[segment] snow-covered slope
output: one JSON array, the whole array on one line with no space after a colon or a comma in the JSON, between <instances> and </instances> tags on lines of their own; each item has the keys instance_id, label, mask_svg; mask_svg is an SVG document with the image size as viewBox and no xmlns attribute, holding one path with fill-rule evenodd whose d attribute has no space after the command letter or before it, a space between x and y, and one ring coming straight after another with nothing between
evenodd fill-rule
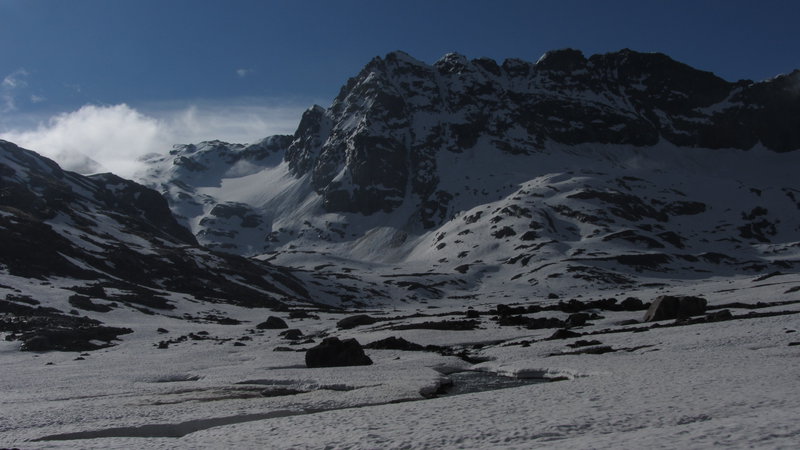
<instances>
[{"instance_id":1,"label":"snow-covered slope","mask_svg":"<svg viewBox=\"0 0 800 450\"><path fill-rule=\"evenodd\" d=\"M163 197L153 190L110 174L87 177L61 170L56 163L6 141L0 141L0 285L12 291L0 303L0 311L13 314L11 319L0 321L1 330L14 332L8 339L20 340L29 347L94 347L75 330L101 323L77 318L80 310L98 313L96 320L116 309L129 309L146 314L177 314L188 302L237 304L249 307L277 307L283 304L314 301L303 282L288 270L226 253L214 253L198 245L193 235L175 220ZM44 305L30 295L37 285L49 286L58 301ZM60 332L77 334L73 344L60 338Z\"/></svg>"},{"instance_id":2,"label":"snow-covered slope","mask_svg":"<svg viewBox=\"0 0 800 450\"><path fill-rule=\"evenodd\" d=\"M732 83L659 55L626 51L587 58L572 49L547 53L535 64L511 59L499 65L489 59L468 60L452 53L430 66L398 51L374 60L346 84L329 109L316 106L306 111L294 136L276 136L250 146L212 142L177 147L167 156L152 156L140 181L164 193L171 206L204 246L309 269L326 264L331 273L356 265L381 296L395 299L469 294L482 286L501 293L515 288L535 296L587 287L616 289L634 284L794 269L798 260L800 188L789 169L797 165L800 115L794 87L800 72L758 83L747 81ZM398 290L384 276L398 270L407 273L437 273ZM361 293L346 298L374 303L376 294L354 286Z\"/></svg>"}]
</instances>

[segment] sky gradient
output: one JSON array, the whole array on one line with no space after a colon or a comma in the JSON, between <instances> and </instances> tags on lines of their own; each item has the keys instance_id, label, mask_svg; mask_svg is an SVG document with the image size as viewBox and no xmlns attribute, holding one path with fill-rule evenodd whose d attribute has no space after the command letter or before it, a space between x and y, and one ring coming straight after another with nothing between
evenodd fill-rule
<instances>
[{"instance_id":1,"label":"sky gradient","mask_svg":"<svg viewBox=\"0 0 800 450\"><path fill-rule=\"evenodd\" d=\"M315 103L327 106L343 84L374 56L400 49L430 64L451 50L472 58L486 56L500 61L512 57L534 61L547 50L570 47L582 50L587 56L627 48L645 52L656 51L729 80L747 79L762 80L800 67L800 32L796 24L800 3L788 0L628 1L554 1L384 0L291 1L97 0L0 0L0 138L28 137L24 143L57 146L57 141L70 138L66 132L43 142L34 140L87 107L93 115L118 114L117 120L154 119L164 130L154 146L165 146L170 140L193 141L215 137L227 140L248 141L278 132L292 132L303 109ZM182 120L189 114L194 114L193 125ZM214 111L225 111L225 117L214 117ZM80 141L76 145L100 145Z\"/></svg>"}]
</instances>

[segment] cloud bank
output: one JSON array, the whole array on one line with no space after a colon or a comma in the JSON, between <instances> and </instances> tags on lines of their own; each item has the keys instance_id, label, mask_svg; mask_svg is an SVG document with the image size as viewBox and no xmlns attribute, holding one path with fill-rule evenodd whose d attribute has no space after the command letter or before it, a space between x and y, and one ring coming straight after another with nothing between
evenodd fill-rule
<instances>
[{"instance_id":1,"label":"cloud bank","mask_svg":"<svg viewBox=\"0 0 800 450\"><path fill-rule=\"evenodd\" d=\"M141 166L138 159L149 153L166 153L177 143L193 143L213 139L241 143L253 142L270 135L294 133L305 106L259 106L247 104L222 105L207 103L177 109L163 106L152 112L145 113L124 104L106 106L86 105L75 111L58 114L27 129L19 128L0 130L0 137L53 159L66 169L84 173L110 171L124 177L131 177Z\"/></svg>"}]
</instances>

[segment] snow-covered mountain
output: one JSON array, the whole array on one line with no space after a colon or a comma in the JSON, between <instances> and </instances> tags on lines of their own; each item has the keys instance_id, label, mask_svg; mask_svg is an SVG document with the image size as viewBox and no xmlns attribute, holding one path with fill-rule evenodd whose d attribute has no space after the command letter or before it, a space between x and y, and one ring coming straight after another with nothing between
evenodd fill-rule
<instances>
[{"instance_id":1,"label":"snow-covered mountain","mask_svg":"<svg viewBox=\"0 0 800 450\"><path fill-rule=\"evenodd\" d=\"M330 108L309 108L293 136L273 136L248 146L215 141L175 147L169 154L148 156L139 184L106 173L84 177L9 142L0 141L0 363L1 444L54 448L208 447L377 448L704 448L708 447L793 448L800 436L800 396L796 390L800 301L800 186L794 173L800 165L798 72L759 83L726 81L658 55L627 51L585 58L576 50L550 52L537 62L469 60L452 53L431 66L398 52L376 59L345 86ZM339 338L361 353L356 366L318 367L307 359Z\"/></svg>"},{"instance_id":2,"label":"snow-covered mountain","mask_svg":"<svg viewBox=\"0 0 800 450\"><path fill-rule=\"evenodd\" d=\"M240 304L246 306L278 306L284 301L309 301L308 295L301 282L289 271L226 253L213 253L199 246L194 236L175 220L164 198L155 191L111 174L100 174L88 177L61 170L53 161L5 141L0 141L0 261L3 271L12 277L43 280L57 278L71 284L77 293L91 292L94 298L104 300L104 307L112 300L135 307L171 310L176 307L169 297L184 294L212 302Z\"/></svg>"},{"instance_id":3,"label":"snow-covered mountain","mask_svg":"<svg viewBox=\"0 0 800 450\"><path fill-rule=\"evenodd\" d=\"M445 296L448 290L469 291L488 282L499 293L514 288L536 295L584 286L616 288L648 282L796 268L800 249L800 189L791 170L800 160L800 103L797 99L800 71L763 82L728 82L660 55L624 51L587 58L574 49L546 53L538 62L474 60L450 53L431 66L398 51L373 60L355 77L349 80L329 108L315 106L306 111L294 136L274 136L248 146L215 141L175 147L167 156L152 156L140 180L165 194L173 210L204 246L308 269L324 264L345 267L369 262L364 271L382 274L373 281L387 288L397 287L380 278L395 270L431 274L404 285L413 296ZM383 290L387 298L400 294Z\"/></svg>"}]
</instances>

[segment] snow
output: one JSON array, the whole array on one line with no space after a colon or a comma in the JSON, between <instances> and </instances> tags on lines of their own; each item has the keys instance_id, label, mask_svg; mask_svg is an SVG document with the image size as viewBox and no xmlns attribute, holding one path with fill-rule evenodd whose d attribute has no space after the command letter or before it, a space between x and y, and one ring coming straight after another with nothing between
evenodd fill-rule
<instances>
[{"instance_id":1,"label":"snow","mask_svg":"<svg viewBox=\"0 0 800 450\"><path fill-rule=\"evenodd\" d=\"M534 330L500 325L483 314L478 329L466 331L391 328L462 316L467 307L488 310L499 304L547 304L546 293L557 292L563 300L634 296L648 301L663 293L702 295L713 305L800 300L800 275L792 271L761 280L762 273L707 263L670 262L669 270L624 273L636 280L629 285L587 281L563 275L581 257L643 251L630 243L603 240L617 232L656 222L616 220L601 226L556 213L561 204L583 214L597 214L604 204L570 197L586 190L632 192L642 199L703 201L713 208L705 214L669 217L668 230L679 231L687 241L687 255L713 251L769 262L797 259L798 222L783 214L772 243L737 244L718 240L721 225L726 237L756 205L775 212L796 208L784 188L797 186L787 167L796 167L798 156L765 151L679 149L662 144L650 149L603 146L551 147L533 158L470 150L460 153L440 152L438 166L453 169L441 174L438 187L456 195L443 225L430 231L409 227L418 199L409 194L398 210L367 217L323 212L307 178L292 178L285 163L271 161L258 167L251 160L230 172L218 161L210 173L194 173L180 190L191 194L206 215L216 204L239 202L261 212L274 231L283 228L292 234L277 252L259 256L295 268L316 302L364 307L367 314L392 320L344 331L335 327L342 314L315 310L318 319L287 319L287 314L207 302L184 294L162 293L177 310L146 315L125 304L106 313L80 311L109 325L133 328L116 346L86 354L19 352L19 341L0 341L1 445L24 448L202 448L215 447L365 448L402 447L427 448L688 448L725 447L792 448L800 437L800 394L796 391L800 345L800 303L757 310L793 314L653 329L645 332L622 331L621 321L640 320L643 312L598 312L604 317L578 330L616 351L603 354L564 354L577 339L547 340L554 329ZM302 351L273 351L277 346L303 350L314 344L293 345L274 330L252 331L267 315L279 315L317 341L323 336L355 337L363 344L396 335L416 343L469 351L472 362L432 352L367 350L374 366L307 370ZM553 381L498 390L427 399L453 372L471 370L524 379ZM31 280L1 272L0 295L25 293L48 307L64 309L72 287L87 282L69 279ZM63 215L51 220L55 230L86 250L99 252L103 236L141 251L154 251L151 242L129 234L112 219L95 214L96 234L87 242ZM495 240L490 234L505 225L523 231L533 221L543 224L534 248L517 250L519 236ZM187 250L201 267L220 264L200 249ZM209 339L188 339L158 350L157 343L206 332ZM222 325L201 318L211 314L241 320L240 325ZM297 395L261 396L264 390L295 389ZM529 316L567 318L564 312L541 312ZM597 261L593 268L620 270L619 266ZM531 260L509 263L511 258L527 251ZM324 240L315 230L340 230ZM736 316L745 316L750 310L731 308ZM404 282L420 283L421 288L406 288ZM613 184L624 176L627 188ZM239 227L240 218L224 226Z\"/></svg>"},{"instance_id":2,"label":"snow","mask_svg":"<svg viewBox=\"0 0 800 450\"><path fill-rule=\"evenodd\" d=\"M260 335L246 332L269 313L226 305L212 305L216 312L251 322L236 326L179 320L181 313L200 314L210 306L183 300L172 316L145 316L129 309L96 315L110 325L125 325L136 329L115 347L93 352L76 362L76 353L18 353L16 342L0 342L4 373L15 375L0 377L3 445L27 448L201 448L278 446L284 448L374 448L378 447L451 448L703 448L723 445L736 448L792 448L800 435L800 395L795 388L800 374L795 363L800 347L788 343L800 341L800 314L654 329L643 333L622 332L590 336L621 351L599 355L547 356L564 351L571 340L543 341L553 330L528 330L496 326L484 315L481 320L486 329L467 332L423 330L391 331L379 325L338 332L333 325L342 316L319 312L320 319L288 320L308 335L323 331L367 343L393 334L421 344L458 345L486 343L472 354L488 360L477 365L435 353L367 350L375 365L324 369L304 369L303 352L274 352L273 347L287 344L271 329ZM784 295L787 286L800 284L800 276L788 274L772 283L754 283L752 279L725 279L687 284L684 291L707 296L711 305L742 301L800 300L799 294ZM426 400L419 393L433 389L447 374L461 370L490 371L505 376L557 379L561 381ZM232 347L232 341L186 341L158 351L156 341L203 330L220 339L252 336L244 347ZM28 291L47 304L59 303L58 285L42 286L8 276L3 284ZM599 331L616 322L641 315L637 312L602 313L607 318L578 331ZM263 398L261 389L293 388L307 393ZM394 316L419 310L415 304L384 312ZM446 312L459 302L443 303L434 312ZM769 309L800 312L798 304ZM71 433L80 433L60 440L36 440ZM159 326L170 330L165 336L155 332ZM508 345L532 339L530 346ZM652 292L632 293L645 298Z\"/></svg>"}]
</instances>

